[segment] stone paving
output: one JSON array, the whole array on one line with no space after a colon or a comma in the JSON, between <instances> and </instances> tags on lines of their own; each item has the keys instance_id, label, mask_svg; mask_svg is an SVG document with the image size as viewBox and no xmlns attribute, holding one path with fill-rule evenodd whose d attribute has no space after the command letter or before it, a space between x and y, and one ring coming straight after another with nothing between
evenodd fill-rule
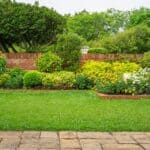
<instances>
[{"instance_id":1,"label":"stone paving","mask_svg":"<svg viewBox=\"0 0 150 150\"><path fill-rule=\"evenodd\" d=\"M150 132L61 132L40 132L36 131L28 132L29 131L21 132L6 132L0 131L0 150L150 150Z\"/></svg>"}]
</instances>

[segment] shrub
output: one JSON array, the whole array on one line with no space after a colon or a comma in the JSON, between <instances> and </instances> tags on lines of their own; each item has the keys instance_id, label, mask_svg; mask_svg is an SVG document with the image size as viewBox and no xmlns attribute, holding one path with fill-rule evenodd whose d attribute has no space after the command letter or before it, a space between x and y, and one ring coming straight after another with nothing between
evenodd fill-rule
<instances>
[{"instance_id":1,"label":"shrub","mask_svg":"<svg viewBox=\"0 0 150 150\"><path fill-rule=\"evenodd\" d=\"M5 72L6 68L6 61L3 55L2 54L1 52L0 54L0 74Z\"/></svg>"},{"instance_id":2,"label":"shrub","mask_svg":"<svg viewBox=\"0 0 150 150\"><path fill-rule=\"evenodd\" d=\"M140 66L134 63L123 63L115 62L111 63L105 62L89 61L82 66L81 71L82 73L86 75L91 79L93 79L96 84L97 80L102 84L105 85L110 82L113 83L114 83L119 80L121 76L125 73L137 71L139 68L140 70Z\"/></svg>"},{"instance_id":3,"label":"shrub","mask_svg":"<svg viewBox=\"0 0 150 150\"><path fill-rule=\"evenodd\" d=\"M45 87L51 87L49 88L58 87L63 87L61 88L65 87L69 88L73 87L73 86L75 79L75 74L72 72L60 71L62 72L56 72L51 74L47 74L43 79L42 82Z\"/></svg>"},{"instance_id":4,"label":"shrub","mask_svg":"<svg viewBox=\"0 0 150 150\"><path fill-rule=\"evenodd\" d=\"M149 67L150 69L150 51L145 53L144 52L144 56L142 60L141 65L144 67Z\"/></svg>"},{"instance_id":5,"label":"shrub","mask_svg":"<svg viewBox=\"0 0 150 150\"><path fill-rule=\"evenodd\" d=\"M99 82L98 82L96 87L99 92L111 94L130 94L134 95L137 94L146 94L144 93L150 94L150 69L146 68L144 69L140 69L140 70L130 74L124 74L120 80L116 82L113 83L111 82L105 85L103 85Z\"/></svg>"},{"instance_id":6,"label":"shrub","mask_svg":"<svg viewBox=\"0 0 150 150\"><path fill-rule=\"evenodd\" d=\"M67 34L63 34L58 37L58 39L56 49L58 51L56 51L59 56L63 59L63 68L66 70L70 71L74 71L78 69L79 65L81 52L80 51L83 41L83 39L79 36L77 34L69 33Z\"/></svg>"},{"instance_id":7,"label":"shrub","mask_svg":"<svg viewBox=\"0 0 150 150\"><path fill-rule=\"evenodd\" d=\"M90 48L88 52L88 53L92 53L96 54L97 53L104 54L108 53L107 50L108 49L102 48Z\"/></svg>"},{"instance_id":8,"label":"shrub","mask_svg":"<svg viewBox=\"0 0 150 150\"><path fill-rule=\"evenodd\" d=\"M23 86L23 77L25 73L26 72L20 69L16 68L17 69L12 69L9 74L10 76L10 77L5 84L5 87L10 88L16 89L17 88L22 88Z\"/></svg>"},{"instance_id":9,"label":"shrub","mask_svg":"<svg viewBox=\"0 0 150 150\"><path fill-rule=\"evenodd\" d=\"M76 76L76 80L74 84L76 88L77 86L77 88L82 90L85 89L92 89L90 88L94 87L94 83L92 79L90 79L87 75L81 74L80 74Z\"/></svg>"},{"instance_id":10,"label":"shrub","mask_svg":"<svg viewBox=\"0 0 150 150\"><path fill-rule=\"evenodd\" d=\"M110 94L120 94L124 93L125 86L124 81L123 83L121 79L120 81L117 81L113 83L111 82L105 85L104 85L99 82L96 83L96 88L98 91L98 92Z\"/></svg>"},{"instance_id":11,"label":"shrub","mask_svg":"<svg viewBox=\"0 0 150 150\"><path fill-rule=\"evenodd\" d=\"M0 74L0 87L5 87L5 83L7 82L8 79L9 81L10 75L5 73L6 74Z\"/></svg>"},{"instance_id":12,"label":"shrub","mask_svg":"<svg viewBox=\"0 0 150 150\"><path fill-rule=\"evenodd\" d=\"M37 62L37 66L38 70L40 70L42 72L51 72L49 73L56 71L60 71L61 69L62 61L60 57L56 55L51 52L49 52L42 55L42 56L38 58Z\"/></svg>"},{"instance_id":13,"label":"shrub","mask_svg":"<svg viewBox=\"0 0 150 150\"><path fill-rule=\"evenodd\" d=\"M150 28L144 25L140 25L135 27L134 27L125 31L109 37L107 37L104 39L100 41L102 47L106 48L109 53L142 53L149 51L150 43Z\"/></svg>"},{"instance_id":14,"label":"shrub","mask_svg":"<svg viewBox=\"0 0 150 150\"><path fill-rule=\"evenodd\" d=\"M43 77L42 73L41 73L37 71L31 71L27 72L24 76L23 81L25 87L29 88L33 88L37 86L41 86L42 84L42 75Z\"/></svg>"},{"instance_id":15,"label":"shrub","mask_svg":"<svg viewBox=\"0 0 150 150\"><path fill-rule=\"evenodd\" d=\"M150 94L150 68L143 68L145 69L140 69L140 70L131 74L128 74L123 78L126 85L126 90L125 88L126 92L125 90L126 93L139 94L147 93Z\"/></svg>"}]
</instances>

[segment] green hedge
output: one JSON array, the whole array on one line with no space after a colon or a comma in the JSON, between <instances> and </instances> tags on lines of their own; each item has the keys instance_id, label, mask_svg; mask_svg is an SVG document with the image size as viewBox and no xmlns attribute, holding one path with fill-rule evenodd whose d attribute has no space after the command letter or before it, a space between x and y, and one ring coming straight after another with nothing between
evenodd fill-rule
<instances>
[{"instance_id":1,"label":"green hedge","mask_svg":"<svg viewBox=\"0 0 150 150\"><path fill-rule=\"evenodd\" d=\"M25 87L28 88L32 88L37 87L42 85L42 78L43 76L41 75L43 74L37 71L30 71L28 72L24 75L23 82Z\"/></svg>"},{"instance_id":2,"label":"green hedge","mask_svg":"<svg viewBox=\"0 0 150 150\"><path fill-rule=\"evenodd\" d=\"M62 61L60 57L51 52L48 52L44 54L38 58L37 63L37 67L39 71L44 72L51 72L49 73L56 71L60 71L62 66Z\"/></svg>"},{"instance_id":3,"label":"green hedge","mask_svg":"<svg viewBox=\"0 0 150 150\"><path fill-rule=\"evenodd\" d=\"M75 79L75 74L73 72L61 71L62 72L57 72L50 74L48 74L43 78L42 83L44 87L48 87L51 88L60 87L65 88L65 87L69 88L73 87L73 86Z\"/></svg>"}]
</instances>

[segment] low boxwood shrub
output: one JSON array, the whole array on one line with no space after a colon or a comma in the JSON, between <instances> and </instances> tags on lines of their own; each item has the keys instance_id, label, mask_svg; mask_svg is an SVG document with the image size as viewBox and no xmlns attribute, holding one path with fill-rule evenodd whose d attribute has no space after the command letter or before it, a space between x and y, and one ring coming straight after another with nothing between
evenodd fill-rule
<instances>
[{"instance_id":1,"label":"low boxwood shrub","mask_svg":"<svg viewBox=\"0 0 150 150\"><path fill-rule=\"evenodd\" d=\"M5 58L1 52L0 55L0 74L5 72L6 68L6 62Z\"/></svg>"},{"instance_id":2,"label":"low boxwood shrub","mask_svg":"<svg viewBox=\"0 0 150 150\"><path fill-rule=\"evenodd\" d=\"M73 72L61 71L62 72L57 72L49 74L48 74L43 78L42 83L44 87L55 88L59 87L62 88L69 88L73 87L73 86L75 79L75 74Z\"/></svg>"},{"instance_id":3,"label":"low boxwood shrub","mask_svg":"<svg viewBox=\"0 0 150 150\"><path fill-rule=\"evenodd\" d=\"M61 58L53 53L52 52L48 52L44 54L38 58L37 63L37 69L42 72L44 72L51 73L55 71L59 71L61 70L62 62Z\"/></svg>"},{"instance_id":4,"label":"low boxwood shrub","mask_svg":"<svg viewBox=\"0 0 150 150\"><path fill-rule=\"evenodd\" d=\"M0 74L0 88L4 88L7 81L8 80L10 79L10 75L6 73L2 74Z\"/></svg>"},{"instance_id":5,"label":"low boxwood shrub","mask_svg":"<svg viewBox=\"0 0 150 150\"><path fill-rule=\"evenodd\" d=\"M5 86L7 88L14 88L12 89L22 88L23 86L23 77L25 73L25 71L18 68L17 68L10 70L9 74L10 76L10 78L6 81Z\"/></svg>"},{"instance_id":6,"label":"low boxwood shrub","mask_svg":"<svg viewBox=\"0 0 150 150\"><path fill-rule=\"evenodd\" d=\"M89 53L93 53L94 54L99 53L100 54L104 54L108 53L107 49L100 47L102 48L90 48L88 52Z\"/></svg>"},{"instance_id":7,"label":"low boxwood shrub","mask_svg":"<svg viewBox=\"0 0 150 150\"><path fill-rule=\"evenodd\" d=\"M82 90L87 89L92 89L93 86L94 88L94 81L91 79L86 75L82 74L78 74L76 77L75 84L74 82L75 87Z\"/></svg>"},{"instance_id":8,"label":"low boxwood shrub","mask_svg":"<svg viewBox=\"0 0 150 150\"><path fill-rule=\"evenodd\" d=\"M43 85L42 84L42 82L43 74L37 71L29 71L26 73L25 74L23 78L23 82L25 87L28 88L33 88L39 86Z\"/></svg>"}]
</instances>

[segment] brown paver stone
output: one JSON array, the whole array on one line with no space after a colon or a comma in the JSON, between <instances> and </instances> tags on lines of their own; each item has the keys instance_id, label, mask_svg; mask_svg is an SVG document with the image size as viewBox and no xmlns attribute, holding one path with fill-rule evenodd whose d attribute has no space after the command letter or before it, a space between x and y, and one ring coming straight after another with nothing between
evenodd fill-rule
<instances>
[{"instance_id":1,"label":"brown paver stone","mask_svg":"<svg viewBox=\"0 0 150 150\"><path fill-rule=\"evenodd\" d=\"M79 138L84 139L89 138L87 139L92 139L103 138L107 138L105 139L109 138L113 138L111 134L110 133L102 132L77 132Z\"/></svg>"},{"instance_id":2,"label":"brown paver stone","mask_svg":"<svg viewBox=\"0 0 150 150\"><path fill-rule=\"evenodd\" d=\"M69 131L53 132L49 132L41 131L43 132L34 131L28 132L30 131L26 131L24 132L0 132L0 150L150 150L150 132L111 132L113 133L105 132L75 132Z\"/></svg>"},{"instance_id":3,"label":"brown paver stone","mask_svg":"<svg viewBox=\"0 0 150 150\"><path fill-rule=\"evenodd\" d=\"M150 150L150 144L141 144L144 148L146 150Z\"/></svg>"},{"instance_id":4,"label":"brown paver stone","mask_svg":"<svg viewBox=\"0 0 150 150\"><path fill-rule=\"evenodd\" d=\"M27 131L23 132L24 133L20 136L23 138L39 138L40 136L40 132L35 131L29 132L30 131Z\"/></svg>"},{"instance_id":5,"label":"brown paver stone","mask_svg":"<svg viewBox=\"0 0 150 150\"><path fill-rule=\"evenodd\" d=\"M59 149L59 140L55 139L47 138L41 138L39 142L40 146L40 149Z\"/></svg>"},{"instance_id":6,"label":"brown paver stone","mask_svg":"<svg viewBox=\"0 0 150 150\"><path fill-rule=\"evenodd\" d=\"M32 143L28 144L20 144L20 145L17 150L26 150L30 149L34 150L38 150L39 146L37 143Z\"/></svg>"},{"instance_id":7,"label":"brown paver stone","mask_svg":"<svg viewBox=\"0 0 150 150\"><path fill-rule=\"evenodd\" d=\"M59 137L62 139L72 139L77 138L77 133L75 132L69 132L65 131L67 132L59 132Z\"/></svg>"},{"instance_id":8,"label":"brown paver stone","mask_svg":"<svg viewBox=\"0 0 150 150\"><path fill-rule=\"evenodd\" d=\"M102 144L117 144L116 140L114 139L99 139L99 143Z\"/></svg>"},{"instance_id":9,"label":"brown paver stone","mask_svg":"<svg viewBox=\"0 0 150 150\"><path fill-rule=\"evenodd\" d=\"M10 132L4 131L0 131L0 138L16 138L21 136L22 132Z\"/></svg>"},{"instance_id":10,"label":"brown paver stone","mask_svg":"<svg viewBox=\"0 0 150 150\"><path fill-rule=\"evenodd\" d=\"M139 134L135 135L131 135L138 143L145 144L150 144L150 137L148 135L144 134Z\"/></svg>"},{"instance_id":11,"label":"brown paver stone","mask_svg":"<svg viewBox=\"0 0 150 150\"><path fill-rule=\"evenodd\" d=\"M41 132L41 137L40 135L41 138L46 137L53 139L58 139L58 137L57 132Z\"/></svg>"},{"instance_id":12,"label":"brown paver stone","mask_svg":"<svg viewBox=\"0 0 150 150\"><path fill-rule=\"evenodd\" d=\"M83 150L102 150L102 148L99 142L99 140L95 139L81 139L80 141L82 149Z\"/></svg>"},{"instance_id":13,"label":"brown paver stone","mask_svg":"<svg viewBox=\"0 0 150 150\"><path fill-rule=\"evenodd\" d=\"M123 134L118 133L120 134L117 133L113 133L114 138L118 141L117 142L121 144L121 143L124 144L129 144L127 143L132 144L136 144L137 143L130 135L126 134L123 133Z\"/></svg>"},{"instance_id":14,"label":"brown paver stone","mask_svg":"<svg viewBox=\"0 0 150 150\"><path fill-rule=\"evenodd\" d=\"M63 148L60 150L83 150L81 149L77 149L75 148L76 149L73 148L69 149L71 148L67 149L69 148Z\"/></svg>"},{"instance_id":15,"label":"brown paver stone","mask_svg":"<svg viewBox=\"0 0 150 150\"><path fill-rule=\"evenodd\" d=\"M21 144L33 144L31 143L35 144L38 144L39 143L39 139L35 138L25 138L21 139Z\"/></svg>"},{"instance_id":16,"label":"brown paver stone","mask_svg":"<svg viewBox=\"0 0 150 150\"><path fill-rule=\"evenodd\" d=\"M143 150L142 147L138 146L140 145L132 144L104 144L103 146L102 144L103 150Z\"/></svg>"},{"instance_id":17,"label":"brown paver stone","mask_svg":"<svg viewBox=\"0 0 150 150\"><path fill-rule=\"evenodd\" d=\"M67 149L68 148L73 149L71 148L76 149L80 149L81 147L79 141L76 139L60 139L60 145L62 149Z\"/></svg>"},{"instance_id":18,"label":"brown paver stone","mask_svg":"<svg viewBox=\"0 0 150 150\"><path fill-rule=\"evenodd\" d=\"M19 138L14 139L16 138L10 138L8 139L3 139L0 144L0 149L15 149L19 146L20 140Z\"/></svg>"}]
</instances>

